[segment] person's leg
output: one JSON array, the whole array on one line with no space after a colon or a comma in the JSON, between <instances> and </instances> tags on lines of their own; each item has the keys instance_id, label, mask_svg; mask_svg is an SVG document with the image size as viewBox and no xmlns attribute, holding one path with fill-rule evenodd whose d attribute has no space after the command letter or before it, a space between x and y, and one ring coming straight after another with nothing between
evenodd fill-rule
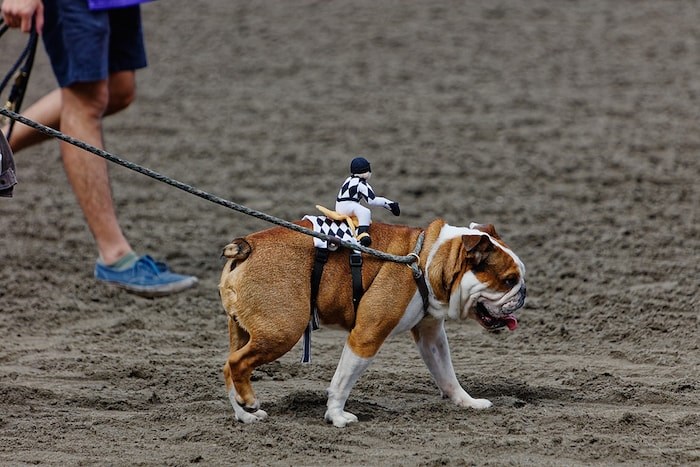
<instances>
[{"instance_id":1,"label":"person's leg","mask_svg":"<svg viewBox=\"0 0 700 467\"><path fill-rule=\"evenodd\" d=\"M145 51L138 6L98 12L89 11L84 0L44 0L45 11L44 44L60 89L57 96L53 94L32 111L37 120L51 124L70 136L103 149L102 118L128 106L135 96L135 70L146 66ZM136 256L117 222L105 160L67 143L61 143L61 153L65 170L98 248L100 259L95 263L94 277L101 282L121 287L132 293L148 297L164 296L189 288L198 282L196 277L172 273L164 262L155 261L150 255ZM112 20L112 12L118 12Z\"/></svg>"},{"instance_id":2,"label":"person's leg","mask_svg":"<svg viewBox=\"0 0 700 467\"><path fill-rule=\"evenodd\" d=\"M61 101L61 90L57 88L42 97L21 114L29 119L55 129L59 128ZM9 142L15 154L21 150L49 139L49 136L46 135L20 123L15 123ZM8 129L6 126L3 131L6 135Z\"/></svg>"},{"instance_id":3,"label":"person's leg","mask_svg":"<svg viewBox=\"0 0 700 467\"><path fill-rule=\"evenodd\" d=\"M105 116L111 115L127 108L132 103L135 98L136 92L136 86L135 71L130 70L109 73L108 81L109 101L105 112Z\"/></svg>"},{"instance_id":4,"label":"person's leg","mask_svg":"<svg viewBox=\"0 0 700 467\"><path fill-rule=\"evenodd\" d=\"M113 263L132 250L118 223L113 203L106 161L70 144L61 142L61 153L65 170L96 243L101 260L107 264ZM76 83L61 90L62 105L60 115L60 131L98 148L103 148L102 129L102 118L107 108L109 94L107 81Z\"/></svg>"},{"instance_id":5,"label":"person's leg","mask_svg":"<svg viewBox=\"0 0 700 467\"><path fill-rule=\"evenodd\" d=\"M135 98L135 71L120 71L110 74L108 80L109 98L104 117L118 112L128 107ZM60 125L61 103L61 89L55 89L42 97L23 112L24 117L54 129L59 129ZM23 149L47 140L49 136L20 123L15 123L12 136L9 142L14 153L18 152ZM7 128L3 128L3 132L7 135Z\"/></svg>"},{"instance_id":6,"label":"person's leg","mask_svg":"<svg viewBox=\"0 0 700 467\"><path fill-rule=\"evenodd\" d=\"M196 277L172 273L164 263L155 261L148 255L138 257L132 250L118 223L113 203L107 165L105 160L67 143L61 143L61 151L65 170L97 245L100 257L95 266L95 276L98 280L121 287L132 293L148 297L164 296L190 288L198 282ZM102 81L77 83L62 89L61 131L96 147L103 148L102 119L108 105L109 95L107 80Z\"/></svg>"}]
</instances>

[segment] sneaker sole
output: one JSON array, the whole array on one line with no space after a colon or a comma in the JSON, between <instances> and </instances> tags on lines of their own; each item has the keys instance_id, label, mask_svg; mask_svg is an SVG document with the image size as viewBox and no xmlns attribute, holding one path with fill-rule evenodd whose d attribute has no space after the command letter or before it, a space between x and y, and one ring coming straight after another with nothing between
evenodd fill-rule
<instances>
[{"instance_id":1,"label":"sneaker sole","mask_svg":"<svg viewBox=\"0 0 700 467\"><path fill-rule=\"evenodd\" d=\"M171 295L183 291L192 287L198 283L198 279L195 277L191 277L187 279L169 284L157 286L146 286L142 287L124 284L124 283L109 281L101 279L97 279L99 282L122 289L129 293L146 298L156 298Z\"/></svg>"}]
</instances>

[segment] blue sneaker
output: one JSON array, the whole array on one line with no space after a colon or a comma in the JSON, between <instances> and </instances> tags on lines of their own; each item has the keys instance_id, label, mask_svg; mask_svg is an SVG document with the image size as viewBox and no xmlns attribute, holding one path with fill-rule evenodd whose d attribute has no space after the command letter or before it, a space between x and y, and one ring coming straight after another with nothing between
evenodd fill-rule
<instances>
[{"instance_id":1,"label":"blue sneaker","mask_svg":"<svg viewBox=\"0 0 700 467\"><path fill-rule=\"evenodd\" d=\"M149 255L140 256L132 266L122 270L118 270L97 262L95 266L94 276L98 280L124 289L128 292L144 297L151 298L169 295L189 288L197 284L198 280L195 276L182 275L171 272L165 263L156 261Z\"/></svg>"}]
</instances>

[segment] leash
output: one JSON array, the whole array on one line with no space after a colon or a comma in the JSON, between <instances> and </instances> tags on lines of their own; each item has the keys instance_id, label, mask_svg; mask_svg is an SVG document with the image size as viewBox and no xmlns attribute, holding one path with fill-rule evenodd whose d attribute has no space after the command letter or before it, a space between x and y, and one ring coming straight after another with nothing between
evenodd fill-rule
<instances>
[{"instance_id":1,"label":"leash","mask_svg":"<svg viewBox=\"0 0 700 467\"><path fill-rule=\"evenodd\" d=\"M6 138L9 140L14 123L19 122L51 137L61 140L121 166L209 201L265 221L308 235L316 237L331 244L361 251L387 261L409 264L416 262L416 257L411 255L399 256L386 253L311 230L295 224L219 197L161 174L152 170L121 158L107 151L97 148L54 129L31 120L18 113L26 90L34 59L38 38L34 23L32 28L27 45L0 85L0 92L2 92L11 78L19 69L8 100L4 108L0 107L0 114L6 119L10 119L10 126ZM9 29L0 17L0 37Z\"/></svg>"},{"instance_id":2,"label":"leash","mask_svg":"<svg viewBox=\"0 0 700 467\"><path fill-rule=\"evenodd\" d=\"M4 108L0 108L2 124L9 118L10 122L7 139L10 138L15 122L19 122L49 136L63 141L116 164L214 203L277 225L311 236L316 237L334 246L342 246L351 250L350 260L353 288L353 305L356 311L364 291L361 277L362 259L360 251L383 260L407 264L411 269L423 302L423 311L427 314L428 304L428 291L423 274L419 266L420 259L418 255L422 247L424 235L422 231L413 252L404 256L394 255L370 248L357 243L351 243L336 237L318 232L219 197L124 159L27 118L18 113L24 97L34 60L38 36L33 27L26 47L0 85L0 93L3 91L13 74L18 73ZM319 322L316 306L316 299L324 266L328 258L328 250L316 248L316 255L311 284L311 316L303 337L303 351L302 362L309 363L311 359L311 332L319 328ZM0 17L0 37L9 29Z\"/></svg>"},{"instance_id":3,"label":"leash","mask_svg":"<svg viewBox=\"0 0 700 467\"><path fill-rule=\"evenodd\" d=\"M2 93L12 77L15 76L13 84L10 91L8 99L4 104L4 108L11 111L19 112L25 95L29 79L33 66L38 40L38 35L33 23L27 44L21 54L3 80L0 84L0 93ZM8 24L4 24L4 20L0 17L0 38L9 28ZM10 119L8 132L5 139L9 140L11 136L15 121L14 119ZM6 115L0 122L1 126L7 123L8 117Z\"/></svg>"},{"instance_id":4,"label":"leash","mask_svg":"<svg viewBox=\"0 0 700 467\"><path fill-rule=\"evenodd\" d=\"M321 239L334 245L341 246L354 250L358 250L383 260L411 265L417 261L416 255L412 254L403 256L391 254L350 242L303 227L299 225L244 206L217 196L159 173L150 169L126 160L102 149L97 148L54 129L29 119L9 109L0 108L0 114L34 129L49 136L63 141L116 164L211 202L279 226L301 233Z\"/></svg>"}]
</instances>

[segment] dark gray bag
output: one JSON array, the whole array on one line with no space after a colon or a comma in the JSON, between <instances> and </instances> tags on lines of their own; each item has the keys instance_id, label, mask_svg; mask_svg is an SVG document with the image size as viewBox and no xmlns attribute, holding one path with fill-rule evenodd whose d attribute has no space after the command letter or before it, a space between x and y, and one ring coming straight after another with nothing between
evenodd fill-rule
<instances>
[{"instance_id":1,"label":"dark gray bag","mask_svg":"<svg viewBox=\"0 0 700 467\"><path fill-rule=\"evenodd\" d=\"M2 131L0 131L0 196L5 197L12 197L14 186L17 182L15 171L15 166L11 149Z\"/></svg>"}]
</instances>

